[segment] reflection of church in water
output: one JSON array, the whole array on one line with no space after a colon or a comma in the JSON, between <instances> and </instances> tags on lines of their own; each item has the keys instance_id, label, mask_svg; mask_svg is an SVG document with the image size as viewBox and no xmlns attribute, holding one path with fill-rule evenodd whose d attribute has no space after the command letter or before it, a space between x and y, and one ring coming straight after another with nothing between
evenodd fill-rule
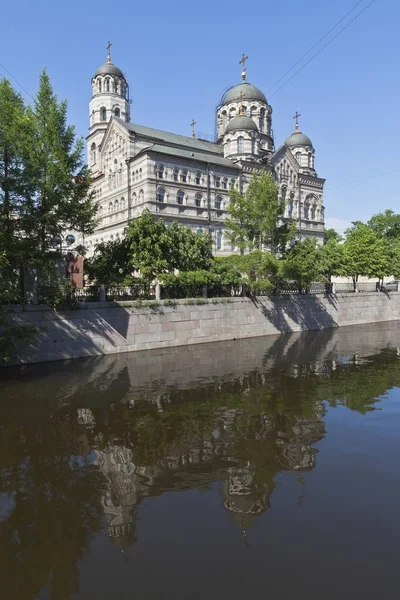
<instances>
[{"instance_id":1,"label":"reflection of church in water","mask_svg":"<svg viewBox=\"0 0 400 600\"><path fill-rule=\"evenodd\" d=\"M244 417L244 410L223 408L215 413L214 427L209 435L182 443L182 451L166 456L149 466L138 466L134 460L134 450L117 444L108 444L104 448L95 450L95 463L106 478L106 490L101 497L107 523L107 532L112 542L123 550L135 542L136 510L143 499L171 491L182 491L199 488L208 489L213 482L219 482L218 490L222 498L222 505L227 511L231 520L245 532L251 526L254 518L263 513L270 507L270 498L275 486L274 480L280 471L306 472L314 468L317 450L310 446L321 439L324 434L323 407L314 411L314 418L290 418L290 425L284 415L259 415L249 418L247 430L238 427L238 421ZM90 411L83 409L84 415L80 409L79 421L90 427Z\"/></svg>"}]
</instances>

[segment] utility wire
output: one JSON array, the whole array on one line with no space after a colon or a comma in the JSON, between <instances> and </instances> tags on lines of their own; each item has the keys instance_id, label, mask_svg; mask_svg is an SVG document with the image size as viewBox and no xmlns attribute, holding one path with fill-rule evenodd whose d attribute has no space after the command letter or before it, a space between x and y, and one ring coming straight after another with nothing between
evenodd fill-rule
<instances>
[{"instance_id":1,"label":"utility wire","mask_svg":"<svg viewBox=\"0 0 400 600\"><path fill-rule=\"evenodd\" d=\"M303 65L271 95L270 98L271 98L275 95L284 87L302 70L328 46L359 17L377 0L371 0L368 5L363 8L360 12L343 27L323 46Z\"/></svg>"},{"instance_id":2,"label":"utility wire","mask_svg":"<svg viewBox=\"0 0 400 600\"><path fill-rule=\"evenodd\" d=\"M361 4L366 0L359 0L332 28L311 47L299 60L290 67L283 76L279 79L267 90L267 94L287 76L295 67L303 61L303 59L307 57L323 40L327 38L332 31L342 22Z\"/></svg>"},{"instance_id":3,"label":"utility wire","mask_svg":"<svg viewBox=\"0 0 400 600\"><path fill-rule=\"evenodd\" d=\"M26 94L33 100L34 99L32 96L25 88L12 74L0 61L0 66L4 69Z\"/></svg>"}]
</instances>

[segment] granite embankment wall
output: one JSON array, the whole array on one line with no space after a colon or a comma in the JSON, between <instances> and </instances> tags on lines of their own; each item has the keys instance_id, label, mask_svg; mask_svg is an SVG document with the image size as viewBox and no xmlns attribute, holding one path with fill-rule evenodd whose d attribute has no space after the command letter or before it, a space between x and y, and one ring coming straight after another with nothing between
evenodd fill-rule
<instances>
[{"instance_id":1,"label":"granite embankment wall","mask_svg":"<svg viewBox=\"0 0 400 600\"><path fill-rule=\"evenodd\" d=\"M205 304L188 304L188 301L177 302L174 306L161 305L149 307L140 307L110 303L89 303L72 310L56 311L43 307L27 307L22 311L16 308L9 316L15 323L36 325L40 330L31 343L24 343L17 350L12 363L29 363L171 347L279 334L289 332L326 329L344 326L400 320L400 293L395 292L388 294L378 292L336 296L303 296L243 298L232 298L226 302L209 301Z\"/></svg>"}]
</instances>

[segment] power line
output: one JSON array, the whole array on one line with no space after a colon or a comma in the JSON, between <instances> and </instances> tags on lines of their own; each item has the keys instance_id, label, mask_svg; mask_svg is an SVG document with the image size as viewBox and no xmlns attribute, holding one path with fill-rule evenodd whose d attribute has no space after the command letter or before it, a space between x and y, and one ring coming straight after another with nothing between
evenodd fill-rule
<instances>
[{"instance_id":1,"label":"power line","mask_svg":"<svg viewBox=\"0 0 400 600\"><path fill-rule=\"evenodd\" d=\"M359 17L377 0L371 0L368 5L364 7L361 11L342 28L338 31L334 37L333 37L321 48L303 65L271 95L270 98L271 98L275 95L284 87L302 70L328 46Z\"/></svg>"},{"instance_id":2,"label":"power line","mask_svg":"<svg viewBox=\"0 0 400 600\"><path fill-rule=\"evenodd\" d=\"M328 191L335 191L347 187L361 183L366 180L370 180L379 177L383 175L391 175L396 172L400 171L400 166L397 167L374 172L365 176L359 176L342 184L341 184L336 187L330 188L327 185Z\"/></svg>"},{"instance_id":3,"label":"power line","mask_svg":"<svg viewBox=\"0 0 400 600\"><path fill-rule=\"evenodd\" d=\"M34 99L32 96L25 88L12 74L0 61L0 66L4 69L19 86L32 100Z\"/></svg>"},{"instance_id":4,"label":"power line","mask_svg":"<svg viewBox=\"0 0 400 600\"><path fill-rule=\"evenodd\" d=\"M332 28L321 38L295 63L286 72L283 76L279 79L267 90L267 94L277 85L306 57L325 39L326 39L333 30L342 22L361 4L366 0L359 0Z\"/></svg>"}]
</instances>

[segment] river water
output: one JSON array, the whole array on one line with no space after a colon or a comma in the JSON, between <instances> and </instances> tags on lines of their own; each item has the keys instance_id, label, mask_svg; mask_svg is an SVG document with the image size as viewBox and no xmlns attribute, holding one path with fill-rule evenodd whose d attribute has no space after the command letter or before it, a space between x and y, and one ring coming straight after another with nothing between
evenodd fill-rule
<instances>
[{"instance_id":1,"label":"river water","mask_svg":"<svg viewBox=\"0 0 400 600\"><path fill-rule=\"evenodd\" d=\"M197 599L271 598L275 599L389 599L398 597L400 528L399 509L400 487L400 322L155 351L3 369L0 374L0 598L5 600Z\"/></svg>"}]
</instances>

